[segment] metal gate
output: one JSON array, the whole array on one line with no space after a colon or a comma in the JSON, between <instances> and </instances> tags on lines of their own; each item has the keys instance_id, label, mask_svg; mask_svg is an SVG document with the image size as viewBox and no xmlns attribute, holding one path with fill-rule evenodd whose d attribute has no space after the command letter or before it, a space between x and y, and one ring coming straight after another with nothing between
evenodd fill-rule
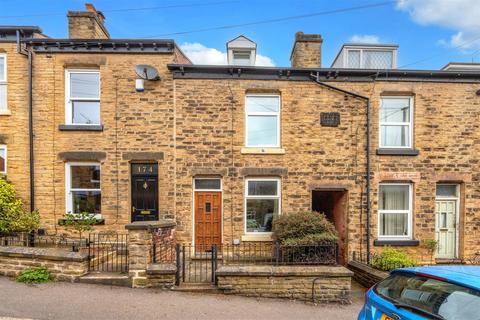
<instances>
[{"instance_id":1,"label":"metal gate","mask_svg":"<svg viewBox=\"0 0 480 320\"><path fill-rule=\"evenodd\" d=\"M218 249L216 245L209 246L205 246L185 244L176 244L176 284L177 286L183 283L212 283L216 284L216 272L218 265Z\"/></svg>"},{"instance_id":2,"label":"metal gate","mask_svg":"<svg viewBox=\"0 0 480 320\"><path fill-rule=\"evenodd\" d=\"M89 262L89 272L111 272L128 273L128 234L89 234L88 238L86 241L86 246L88 250Z\"/></svg>"}]
</instances>

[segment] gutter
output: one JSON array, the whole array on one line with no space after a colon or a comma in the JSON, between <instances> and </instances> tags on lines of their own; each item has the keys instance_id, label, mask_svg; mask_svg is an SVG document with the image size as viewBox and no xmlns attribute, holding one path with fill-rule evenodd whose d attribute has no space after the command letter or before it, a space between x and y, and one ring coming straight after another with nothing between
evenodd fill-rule
<instances>
[{"instance_id":1,"label":"gutter","mask_svg":"<svg viewBox=\"0 0 480 320\"><path fill-rule=\"evenodd\" d=\"M310 74L310 78L316 82L316 83L325 87L354 97L366 101L367 105L367 118L366 141L366 190L367 212L366 218L367 228L367 263L369 263L371 258L370 247L370 234L371 206L370 202L371 194L371 159L370 154L371 144L370 133L371 121L370 102L370 98L366 96L361 95L354 92L333 86L324 82L320 81L320 76L318 72L316 74L312 73Z\"/></svg>"}]
</instances>

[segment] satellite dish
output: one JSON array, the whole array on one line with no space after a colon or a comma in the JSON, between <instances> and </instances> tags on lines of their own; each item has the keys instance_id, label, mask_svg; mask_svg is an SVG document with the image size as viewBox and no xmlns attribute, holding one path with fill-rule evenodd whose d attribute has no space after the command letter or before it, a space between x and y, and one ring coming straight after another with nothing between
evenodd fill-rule
<instances>
[{"instance_id":1,"label":"satellite dish","mask_svg":"<svg viewBox=\"0 0 480 320\"><path fill-rule=\"evenodd\" d=\"M149 65L145 65L141 64L143 65L137 65L135 68L136 73L139 78L146 80L160 80L160 77L158 72L157 69Z\"/></svg>"}]
</instances>

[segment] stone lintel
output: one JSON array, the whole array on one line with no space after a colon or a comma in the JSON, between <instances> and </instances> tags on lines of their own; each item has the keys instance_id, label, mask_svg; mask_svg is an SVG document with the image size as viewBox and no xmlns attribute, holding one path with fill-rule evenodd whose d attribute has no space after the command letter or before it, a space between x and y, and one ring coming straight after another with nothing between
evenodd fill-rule
<instances>
[{"instance_id":1,"label":"stone lintel","mask_svg":"<svg viewBox=\"0 0 480 320\"><path fill-rule=\"evenodd\" d=\"M226 168L202 168L198 167L196 168L192 168L191 171L191 175L194 176L226 176L228 172Z\"/></svg>"},{"instance_id":2,"label":"stone lintel","mask_svg":"<svg viewBox=\"0 0 480 320\"><path fill-rule=\"evenodd\" d=\"M262 277L266 276L281 277L290 276L309 277L313 276L332 277L349 277L353 276L353 272L342 266L258 266L252 265L250 266L221 266L216 273L217 276L240 276L253 277L257 276Z\"/></svg>"},{"instance_id":3,"label":"stone lintel","mask_svg":"<svg viewBox=\"0 0 480 320\"><path fill-rule=\"evenodd\" d=\"M104 152L86 151L71 151L69 152L62 152L58 154L59 159L66 161L98 161L105 160L106 158L106 153Z\"/></svg>"},{"instance_id":4,"label":"stone lintel","mask_svg":"<svg viewBox=\"0 0 480 320\"><path fill-rule=\"evenodd\" d=\"M144 161L163 160L164 158L164 152L123 152L122 155L123 160L135 160L133 161L140 160Z\"/></svg>"},{"instance_id":5,"label":"stone lintel","mask_svg":"<svg viewBox=\"0 0 480 320\"><path fill-rule=\"evenodd\" d=\"M125 228L128 230L149 230L159 228L175 227L176 226L176 222L172 220L160 220L158 221L136 221L126 225Z\"/></svg>"},{"instance_id":6,"label":"stone lintel","mask_svg":"<svg viewBox=\"0 0 480 320\"><path fill-rule=\"evenodd\" d=\"M283 176L287 175L289 169L280 167L268 168L246 167L241 169L240 170L240 175L245 176Z\"/></svg>"},{"instance_id":7,"label":"stone lintel","mask_svg":"<svg viewBox=\"0 0 480 320\"><path fill-rule=\"evenodd\" d=\"M316 191L348 191L350 187L349 185L334 183L312 183L308 185L309 190Z\"/></svg>"},{"instance_id":8,"label":"stone lintel","mask_svg":"<svg viewBox=\"0 0 480 320\"><path fill-rule=\"evenodd\" d=\"M378 172L374 174L374 177L377 182L391 182L404 181L417 183L420 182L421 176L420 172L387 172L383 171L385 172Z\"/></svg>"},{"instance_id":9,"label":"stone lintel","mask_svg":"<svg viewBox=\"0 0 480 320\"><path fill-rule=\"evenodd\" d=\"M62 261L83 262L88 260L88 254L86 253L73 252L67 249L55 248L48 248L26 247L10 247L0 247L0 256L4 256L14 258L35 258L47 260Z\"/></svg>"}]
</instances>

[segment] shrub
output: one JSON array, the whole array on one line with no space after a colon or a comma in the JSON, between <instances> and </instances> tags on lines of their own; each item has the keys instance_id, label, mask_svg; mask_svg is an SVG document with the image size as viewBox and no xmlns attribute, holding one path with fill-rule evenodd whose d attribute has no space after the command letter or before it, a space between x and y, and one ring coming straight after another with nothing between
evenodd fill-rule
<instances>
[{"instance_id":1,"label":"shrub","mask_svg":"<svg viewBox=\"0 0 480 320\"><path fill-rule=\"evenodd\" d=\"M412 258L408 256L406 252L389 247L385 247L381 253L377 256L373 258L372 262L372 266L379 270L386 271L390 271L397 268L412 267L416 266L416 261Z\"/></svg>"},{"instance_id":2,"label":"shrub","mask_svg":"<svg viewBox=\"0 0 480 320\"><path fill-rule=\"evenodd\" d=\"M439 244L437 240L433 239L424 239L423 242L422 247L426 249L429 253L431 262L433 265L435 253L437 249Z\"/></svg>"},{"instance_id":3,"label":"shrub","mask_svg":"<svg viewBox=\"0 0 480 320\"><path fill-rule=\"evenodd\" d=\"M273 224L272 228L274 240L286 245L313 245L328 241L337 241L337 235L335 227L326 217L323 213L313 212L308 211L282 215L273 220Z\"/></svg>"},{"instance_id":4,"label":"shrub","mask_svg":"<svg viewBox=\"0 0 480 320\"><path fill-rule=\"evenodd\" d=\"M12 184L3 178L0 178L0 234L8 234L14 232L23 232L21 231L29 232L38 228L40 219L38 211L29 212L25 210L22 201L17 198L15 189Z\"/></svg>"},{"instance_id":5,"label":"shrub","mask_svg":"<svg viewBox=\"0 0 480 320\"><path fill-rule=\"evenodd\" d=\"M16 278L16 281L19 282L31 284L34 283L45 283L51 280L51 276L49 271L46 268L42 267L38 267L36 268L29 268L22 271L20 273Z\"/></svg>"}]
</instances>

